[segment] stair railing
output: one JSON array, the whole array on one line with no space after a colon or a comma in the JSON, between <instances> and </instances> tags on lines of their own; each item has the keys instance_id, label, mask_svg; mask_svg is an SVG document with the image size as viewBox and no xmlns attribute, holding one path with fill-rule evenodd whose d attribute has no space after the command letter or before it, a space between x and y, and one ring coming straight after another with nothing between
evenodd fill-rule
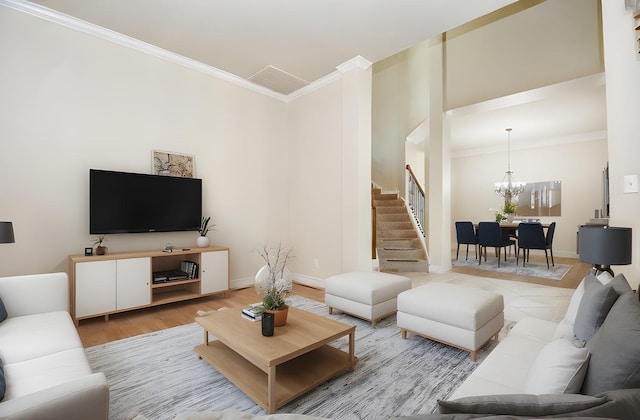
<instances>
[{"instance_id":1,"label":"stair railing","mask_svg":"<svg viewBox=\"0 0 640 420\"><path fill-rule=\"evenodd\" d=\"M418 181L410 165L406 164L406 199L408 206L412 213L417 225L421 232L423 237L425 237L424 223L425 203L425 191Z\"/></svg>"}]
</instances>

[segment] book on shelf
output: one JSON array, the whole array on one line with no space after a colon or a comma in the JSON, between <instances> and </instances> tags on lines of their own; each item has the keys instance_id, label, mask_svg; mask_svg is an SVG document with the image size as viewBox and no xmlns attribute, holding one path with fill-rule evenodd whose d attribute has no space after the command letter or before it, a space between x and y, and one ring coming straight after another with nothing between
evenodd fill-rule
<instances>
[{"instance_id":1,"label":"book on shelf","mask_svg":"<svg viewBox=\"0 0 640 420\"><path fill-rule=\"evenodd\" d=\"M186 260L181 262L181 271L185 272L191 280L192 279L198 278L199 272L199 266L200 265L195 262Z\"/></svg>"}]
</instances>

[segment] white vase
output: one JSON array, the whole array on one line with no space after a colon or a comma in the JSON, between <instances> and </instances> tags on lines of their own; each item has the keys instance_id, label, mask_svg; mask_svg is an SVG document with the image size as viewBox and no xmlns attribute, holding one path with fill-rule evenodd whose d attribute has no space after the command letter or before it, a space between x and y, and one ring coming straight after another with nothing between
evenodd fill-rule
<instances>
[{"instance_id":1,"label":"white vase","mask_svg":"<svg viewBox=\"0 0 640 420\"><path fill-rule=\"evenodd\" d=\"M207 247L208 247L210 243L210 239L208 237L204 236L199 236L197 239L197 246L202 248Z\"/></svg>"}]
</instances>

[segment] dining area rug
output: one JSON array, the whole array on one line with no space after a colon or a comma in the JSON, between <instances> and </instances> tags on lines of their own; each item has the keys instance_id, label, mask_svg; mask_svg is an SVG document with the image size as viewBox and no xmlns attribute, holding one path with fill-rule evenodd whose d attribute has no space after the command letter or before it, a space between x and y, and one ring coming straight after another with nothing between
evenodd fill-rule
<instances>
[{"instance_id":1,"label":"dining area rug","mask_svg":"<svg viewBox=\"0 0 640 420\"><path fill-rule=\"evenodd\" d=\"M548 269L546 263L534 262L527 262L524 267L521 258L516 266L516 259L512 257L506 260L502 259L500 262L500 267L498 267L498 261L496 257L488 257L486 263L483 259L481 264L478 264L478 260L474 258L470 255L469 259L465 260L463 256L452 260L453 267L467 267L475 269L527 276L538 277L560 281L569 271L573 267L570 265L560 264L550 265Z\"/></svg>"}]
</instances>

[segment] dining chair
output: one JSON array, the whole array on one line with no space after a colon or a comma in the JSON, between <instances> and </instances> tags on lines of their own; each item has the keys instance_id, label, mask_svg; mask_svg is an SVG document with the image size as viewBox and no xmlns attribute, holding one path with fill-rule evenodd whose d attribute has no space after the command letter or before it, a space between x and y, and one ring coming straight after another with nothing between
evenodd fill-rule
<instances>
[{"instance_id":1,"label":"dining chair","mask_svg":"<svg viewBox=\"0 0 640 420\"><path fill-rule=\"evenodd\" d=\"M523 249L523 268L529 260L530 249L544 250L548 269L549 269L549 251L551 255L552 265L555 266L553 256L552 246L556 222L554 222L549 225L546 236L545 235L542 225L539 223L523 223L525 222L519 224L518 231L518 248L516 258L516 262L518 265L519 255L519 251Z\"/></svg>"},{"instance_id":2,"label":"dining chair","mask_svg":"<svg viewBox=\"0 0 640 420\"><path fill-rule=\"evenodd\" d=\"M459 221L455 222L457 242L456 260L458 260L459 252L460 245L466 245L466 259L468 261L469 245L474 245L476 260L478 257L478 240L476 232L473 223L470 221Z\"/></svg>"},{"instance_id":3,"label":"dining chair","mask_svg":"<svg viewBox=\"0 0 640 420\"><path fill-rule=\"evenodd\" d=\"M503 236L499 222L479 222L477 232L478 230L478 241L480 252L479 264L481 262L484 248L484 253L485 263L487 259L486 254L486 248L491 247L495 248L498 259L498 267L500 267L501 248L505 248L505 262L506 260L506 248L515 245L515 240Z\"/></svg>"}]
</instances>

